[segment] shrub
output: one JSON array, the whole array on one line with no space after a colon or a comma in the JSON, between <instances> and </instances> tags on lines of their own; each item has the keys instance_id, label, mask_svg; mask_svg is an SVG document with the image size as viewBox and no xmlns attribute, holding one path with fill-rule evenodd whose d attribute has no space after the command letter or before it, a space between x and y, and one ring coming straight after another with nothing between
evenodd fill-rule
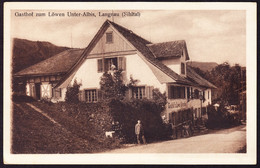
<instances>
[{"instance_id":1,"label":"shrub","mask_svg":"<svg viewBox=\"0 0 260 168\"><path fill-rule=\"evenodd\" d=\"M71 85L70 87L70 84L67 88L66 96L65 97L65 101L71 103L78 103L79 101L79 92L80 84L78 84L76 80L75 80L72 87Z\"/></svg>"},{"instance_id":2,"label":"shrub","mask_svg":"<svg viewBox=\"0 0 260 168\"><path fill-rule=\"evenodd\" d=\"M117 127L121 129L116 131L118 137L126 142L136 142L135 127L137 120L141 120L144 127L145 135L148 141L160 140L166 137L168 128L164 125L162 119L160 115L165 108L166 102L166 95L161 93L158 88L153 90L153 99L132 99L130 100L126 99L125 94L126 90L135 87L138 81L130 77L130 82L126 85L123 83L121 71L114 71L113 75L105 72L101 78L100 84L103 95L103 104L105 104L111 115L114 121L114 123L118 123Z\"/></svg>"},{"instance_id":3,"label":"shrub","mask_svg":"<svg viewBox=\"0 0 260 168\"><path fill-rule=\"evenodd\" d=\"M31 97L23 94L21 94L13 93L12 97L12 101L15 102L32 102L36 100Z\"/></svg>"},{"instance_id":4,"label":"shrub","mask_svg":"<svg viewBox=\"0 0 260 168\"><path fill-rule=\"evenodd\" d=\"M134 99L130 101L122 101L114 99L107 104L110 109L111 114L113 118L117 123L118 121L121 129L120 134L120 135L125 142L129 143L136 142L135 127L136 122L137 124L137 120L141 120L142 123L144 127L145 136L148 142L164 139L166 138L167 130L165 129L167 129L164 125L160 115L161 111L157 110L162 108L152 100L142 99L143 100L135 99Z\"/></svg>"},{"instance_id":5,"label":"shrub","mask_svg":"<svg viewBox=\"0 0 260 168\"><path fill-rule=\"evenodd\" d=\"M100 86L103 98L104 101L108 100L115 98L121 100L124 98L127 87L124 84L122 78L122 71L120 70L115 70L113 74L105 72L102 76L100 82Z\"/></svg>"},{"instance_id":6,"label":"shrub","mask_svg":"<svg viewBox=\"0 0 260 168\"><path fill-rule=\"evenodd\" d=\"M224 105L220 105L220 107L216 110L212 105L207 109L209 109L208 116L208 120L206 124L207 127L212 129L221 128L227 128L232 126L239 125L240 123L240 119L238 114L232 114L225 109Z\"/></svg>"}]
</instances>

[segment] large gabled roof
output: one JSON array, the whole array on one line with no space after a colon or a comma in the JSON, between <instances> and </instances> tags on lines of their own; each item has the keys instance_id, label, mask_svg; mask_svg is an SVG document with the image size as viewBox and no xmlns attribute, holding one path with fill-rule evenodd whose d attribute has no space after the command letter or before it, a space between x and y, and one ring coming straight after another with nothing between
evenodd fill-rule
<instances>
[{"instance_id":1,"label":"large gabled roof","mask_svg":"<svg viewBox=\"0 0 260 168\"><path fill-rule=\"evenodd\" d=\"M154 71L156 68L160 71L176 81L176 83L191 85L197 84L206 87L216 88L210 83L198 75L198 74L188 67L187 68L187 78L179 75L158 60L158 55L156 56L155 50L150 48L161 46L167 47L171 46L172 49L179 45L186 45L185 41L171 42L154 44L137 35L131 31L111 21L107 20L104 23L90 43L86 49L69 49L41 62L23 70L15 74L15 76L35 76L55 74L66 74L59 82L55 87L59 87L63 82L69 80L74 75L76 71L84 61L95 45L96 41L100 38L110 24L116 30L132 45L136 48L138 52L142 54L146 60L152 64L155 67ZM176 53L180 52L179 48L178 51L174 51L171 53Z\"/></svg>"},{"instance_id":2,"label":"large gabled roof","mask_svg":"<svg viewBox=\"0 0 260 168\"><path fill-rule=\"evenodd\" d=\"M155 58L155 57L147 45L152 44L152 43L137 35L133 32L132 31L117 24L108 20L106 20L101 27L90 43L86 48L83 53L81 57L78 61L69 71L61 80L55 87L58 87L62 85L66 80L70 78L71 75L75 74L74 72L77 70L87 57L88 55L94 47L97 41L99 40L106 30L110 25L117 31L132 45L136 48L138 52L142 54L145 58L148 61L168 76L176 81L176 83L192 85L193 83L183 77L179 75L168 67Z\"/></svg>"},{"instance_id":3,"label":"large gabled roof","mask_svg":"<svg viewBox=\"0 0 260 168\"><path fill-rule=\"evenodd\" d=\"M38 76L51 75L62 74L67 73L72 66L77 62L81 55L84 49L68 49L47 59L40 62L14 74L14 76L18 77L21 76Z\"/></svg>"},{"instance_id":4,"label":"large gabled roof","mask_svg":"<svg viewBox=\"0 0 260 168\"><path fill-rule=\"evenodd\" d=\"M70 80L75 73L77 68L83 63L87 56L94 47L96 42L102 35L105 31L108 26L110 25L122 35L139 53L143 55L146 60L154 66L150 66L154 73L159 74L159 78L162 78L162 74L165 74L176 81L176 83L191 85L196 85L205 87L210 88L217 88L215 86L203 78L194 71L191 67L187 66L187 77L181 76L176 73L168 67L162 63L158 59L170 57L179 57L183 51L187 53L187 49L186 44L184 40L161 43L152 44L152 43L137 35L130 30L108 20L104 22L104 23L90 43L86 49L69 49L58 54L52 57L38 63L19 72L15 74L16 77L23 76L36 76L45 75L66 74L62 80L56 85L56 87L60 86L64 81ZM187 57L188 60L188 54Z\"/></svg>"},{"instance_id":5,"label":"large gabled roof","mask_svg":"<svg viewBox=\"0 0 260 168\"><path fill-rule=\"evenodd\" d=\"M191 84L191 82L179 75L168 67L162 63L158 60L156 58L149 48L148 45L152 44L152 43L137 35L130 30L119 25L113 22L107 20L108 23L110 24L127 39L143 56L151 63L155 66L173 79L178 83L189 84Z\"/></svg>"}]
</instances>

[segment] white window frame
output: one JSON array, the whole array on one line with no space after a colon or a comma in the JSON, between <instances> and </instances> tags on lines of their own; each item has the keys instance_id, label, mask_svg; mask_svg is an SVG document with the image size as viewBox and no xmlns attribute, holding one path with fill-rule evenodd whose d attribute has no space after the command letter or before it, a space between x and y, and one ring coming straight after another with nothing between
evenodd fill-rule
<instances>
[{"instance_id":1,"label":"white window frame","mask_svg":"<svg viewBox=\"0 0 260 168\"><path fill-rule=\"evenodd\" d=\"M85 98L85 102L89 103L93 103L98 101L98 93L97 89L86 89L84 90ZM88 91L88 95L87 93Z\"/></svg>"},{"instance_id":2,"label":"white window frame","mask_svg":"<svg viewBox=\"0 0 260 168\"><path fill-rule=\"evenodd\" d=\"M142 99L146 98L146 93L145 95L146 89L145 91L146 87L147 86L135 86L132 91L132 97L136 99ZM137 92L135 91L137 88Z\"/></svg>"}]
</instances>

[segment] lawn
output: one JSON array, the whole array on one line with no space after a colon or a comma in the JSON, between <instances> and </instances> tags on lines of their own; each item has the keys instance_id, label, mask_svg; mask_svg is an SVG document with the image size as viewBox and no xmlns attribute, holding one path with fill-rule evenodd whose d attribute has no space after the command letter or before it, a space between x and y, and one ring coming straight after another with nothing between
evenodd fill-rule
<instances>
[{"instance_id":1,"label":"lawn","mask_svg":"<svg viewBox=\"0 0 260 168\"><path fill-rule=\"evenodd\" d=\"M33 102L32 104L36 106L45 112L62 126L53 123L43 115L37 112L26 104L27 103L18 103L18 106L14 104L13 113L12 143L12 153L81 153L89 153L102 151L121 146L117 143L115 139L108 139L101 135L97 136L99 130L95 128L93 124L88 124L87 120L87 116L84 118L85 115L81 115L76 113L72 114L60 111L59 104L54 104L50 106L48 104L39 102ZM91 134L92 132L96 132L96 134ZM74 115L78 115L77 117Z\"/></svg>"}]
</instances>

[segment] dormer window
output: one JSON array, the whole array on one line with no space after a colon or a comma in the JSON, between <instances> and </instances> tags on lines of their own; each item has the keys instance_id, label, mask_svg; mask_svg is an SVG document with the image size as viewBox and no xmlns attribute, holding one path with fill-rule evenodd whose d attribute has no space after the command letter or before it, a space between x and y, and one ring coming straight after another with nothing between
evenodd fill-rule
<instances>
[{"instance_id":1,"label":"dormer window","mask_svg":"<svg viewBox=\"0 0 260 168\"><path fill-rule=\"evenodd\" d=\"M181 74L185 74L185 64L183 63L181 63Z\"/></svg>"},{"instance_id":2,"label":"dormer window","mask_svg":"<svg viewBox=\"0 0 260 168\"><path fill-rule=\"evenodd\" d=\"M112 32L108 32L107 34L106 32L106 43L113 43L113 33Z\"/></svg>"}]
</instances>

